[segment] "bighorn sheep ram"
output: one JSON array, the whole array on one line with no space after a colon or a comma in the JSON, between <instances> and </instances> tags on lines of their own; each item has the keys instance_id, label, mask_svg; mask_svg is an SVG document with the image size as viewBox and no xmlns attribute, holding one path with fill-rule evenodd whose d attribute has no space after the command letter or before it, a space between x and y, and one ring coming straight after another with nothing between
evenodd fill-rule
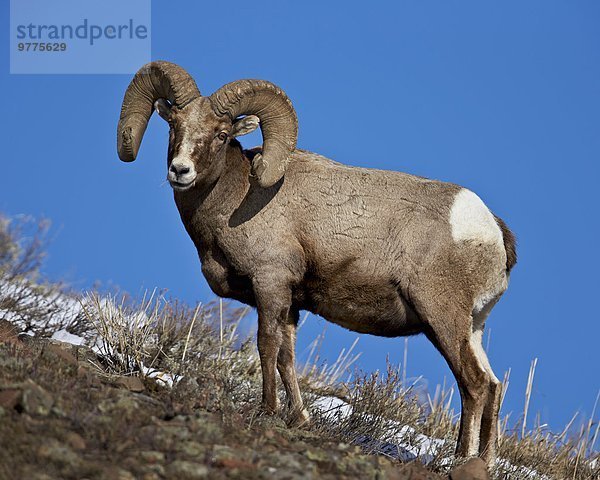
<instances>
[{"instance_id":1,"label":"bighorn sheep ram","mask_svg":"<svg viewBox=\"0 0 600 480\"><path fill-rule=\"evenodd\" d=\"M140 68L125 92L118 128L118 155L126 163L134 160L153 109L169 123L168 177L183 224L196 246L207 282L215 293L258 308L258 344L263 380L262 407L268 414L277 412L276 369L281 377L288 399L290 425L301 425L309 418L302 401L295 370L295 334L300 310L308 310L353 331L391 337L424 333L445 358L457 380L463 406L456 454L465 457L479 455L490 464L494 461L501 384L494 375L481 342L486 317L507 287L510 270L516 262L515 239L502 220L494 216L476 194L459 186L403 173L345 166L310 152L296 149L297 118L290 100L278 86L263 80L237 80L204 98L189 74L181 66L157 60ZM261 126L263 147L244 151L236 138Z\"/></svg>"}]
</instances>

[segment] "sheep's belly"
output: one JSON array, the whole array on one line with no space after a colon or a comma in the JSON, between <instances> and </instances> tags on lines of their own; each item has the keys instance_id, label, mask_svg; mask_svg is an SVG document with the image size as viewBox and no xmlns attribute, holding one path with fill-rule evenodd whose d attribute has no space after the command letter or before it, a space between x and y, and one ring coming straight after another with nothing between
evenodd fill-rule
<instances>
[{"instance_id":1,"label":"sheep's belly","mask_svg":"<svg viewBox=\"0 0 600 480\"><path fill-rule=\"evenodd\" d=\"M370 285L346 285L338 287L334 285L325 286L305 292L310 300L304 308L322 316L329 321L356 332L389 337L402 336L420 333L422 325L418 316L398 291L389 285L368 284Z\"/></svg>"}]
</instances>

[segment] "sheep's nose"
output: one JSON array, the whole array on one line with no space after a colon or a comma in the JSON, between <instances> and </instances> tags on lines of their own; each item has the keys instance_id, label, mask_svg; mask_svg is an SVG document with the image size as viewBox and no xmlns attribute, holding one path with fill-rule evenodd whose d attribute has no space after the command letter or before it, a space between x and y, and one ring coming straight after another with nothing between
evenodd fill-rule
<instances>
[{"instance_id":1,"label":"sheep's nose","mask_svg":"<svg viewBox=\"0 0 600 480\"><path fill-rule=\"evenodd\" d=\"M170 167L170 171L177 176L181 176L186 174L190 172L190 167L184 164L180 164L172 163Z\"/></svg>"}]
</instances>

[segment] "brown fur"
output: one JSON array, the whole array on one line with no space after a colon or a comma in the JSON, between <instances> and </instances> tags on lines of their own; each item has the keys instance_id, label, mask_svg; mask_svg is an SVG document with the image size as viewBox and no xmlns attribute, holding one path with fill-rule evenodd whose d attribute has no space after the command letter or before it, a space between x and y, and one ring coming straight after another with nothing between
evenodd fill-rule
<instances>
[{"instance_id":1,"label":"brown fur","mask_svg":"<svg viewBox=\"0 0 600 480\"><path fill-rule=\"evenodd\" d=\"M191 188L173 193L183 224L196 247L207 282L216 295L235 299L258 308L258 346L263 378L263 409L269 413L277 412L276 370L280 375L287 393L290 425L299 425L309 420L301 398L294 365L295 332L300 310L309 310L353 331L383 336L396 336L425 333L445 358L457 380L463 404L457 454L464 456L480 454L490 465L495 457L500 387L480 346L480 337L487 315L506 287L506 272L516 261L514 237L499 218L505 247L492 243L453 240L448 217L460 186L396 172L349 167L310 152L294 150L283 178L269 188L262 188L252 173L252 160L261 150L242 151L238 142L230 136L223 142L221 133L234 131L230 118L216 115L207 97L194 99L184 110L163 113L177 131L170 134L169 167L183 145L194 145L191 161L197 174ZM486 299L480 311L475 307Z\"/></svg>"}]
</instances>

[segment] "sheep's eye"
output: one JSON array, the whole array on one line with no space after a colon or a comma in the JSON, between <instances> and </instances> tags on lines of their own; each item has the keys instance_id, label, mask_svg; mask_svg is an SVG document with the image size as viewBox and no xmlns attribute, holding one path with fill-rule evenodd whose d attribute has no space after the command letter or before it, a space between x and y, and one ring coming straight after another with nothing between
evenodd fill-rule
<instances>
[{"instance_id":1,"label":"sheep's eye","mask_svg":"<svg viewBox=\"0 0 600 480\"><path fill-rule=\"evenodd\" d=\"M223 142L225 142L227 139L227 133L225 132L220 132L217 136L217 138Z\"/></svg>"}]
</instances>

